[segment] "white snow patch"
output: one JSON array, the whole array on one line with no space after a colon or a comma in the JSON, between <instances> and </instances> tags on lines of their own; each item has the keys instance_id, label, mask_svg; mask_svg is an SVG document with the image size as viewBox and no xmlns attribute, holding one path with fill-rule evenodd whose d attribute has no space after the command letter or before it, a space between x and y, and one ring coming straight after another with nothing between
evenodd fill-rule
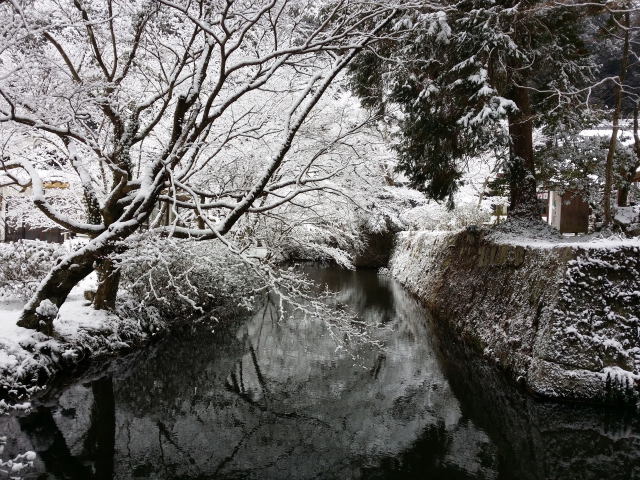
<instances>
[{"instance_id":1,"label":"white snow patch","mask_svg":"<svg viewBox=\"0 0 640 480\"><path fill-rule=\"evenodd\" d=\"M633 223L640 223L640 206L630 206L628 207L617 207L614 218L615 222L626 225L629 225Z\"/></svg>"},{"instance_id":2,"label":"white snow patch","mask_svg":"<svg viewBox=\"0 0 640 480\"><path fill-rule=\"evenodd\" d=\"M628 238L616 236L606 237L600 237L596 234L573 237L539 238L507 234L498 232L491 233L491 239L497 243L501 244L536 248L547 249L562 247L567 247L589 249L614 249L626 247L633 247L640 248L640 238Z\"/></svg>"},{"instance_id":3,"label":"white snow patch","mask_svg":"<svg viewBox=\"0 0 640 480\"><path fill-rule=\"evenodd\" d=\"M640 375L621 368L616 366L606 367L602 370L602 374L605 378L608 376L612 379L616 380L621 383L626 382L630 383L632 386L635 382L640 380Z\"/></svg>"},{"instance_id":4,"label":"white snow patch","mask_svg":"<svg viewBox=\"0 0 640 480\"><path fill-rule=\"evenodd\" d=\"M50 375L57 370L59 363L75 363L84 357L89 350L93 356L114 351L129 346L123 339L130 341L137 337L143 339L147 334L138 323L120 319L113 313L96 310L83 298L84 287L92 284L93 279L84 281L73 290L67 300L59 310L53 304L49 305L42 302L40 306L50 314L55 309L57 316L53 323L56 338L49 337L39 332L17 326L22 307L13 302L0 302L0 387L10 394L20 395L37 391L34 380L41 370ZM0 401L0 412L7 409L7 404Z\"/></svg>"},{"instance_id":5,"label":"white snow patch","mask_svg":"<svg viewBox=\"0 0 640 480\"><path fill-rule=\"evenodd\" d=\"M44 299L39 305L36 309L36 313L42 317L46 317L53 318L57 316L58 312L58 307L54 304L48 299Z\"/></svg>"}]
</instances>

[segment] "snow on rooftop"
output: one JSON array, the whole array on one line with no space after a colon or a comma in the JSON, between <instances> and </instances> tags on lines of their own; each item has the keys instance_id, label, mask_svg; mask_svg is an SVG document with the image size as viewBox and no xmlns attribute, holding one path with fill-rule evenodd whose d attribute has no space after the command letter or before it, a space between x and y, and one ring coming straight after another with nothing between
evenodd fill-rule
<instances>
[{"instance_id":1,"label":"snow on rooftop","mask_svg":"<svg viewBox=\"0 0 640 480\"><path fill-rule=\"evenodd\" d=\"M49 182L70 183L76 180L76 176L71 172L62 170L48 169L46 170L39 170L38 172L42 181L46 183ZM28 175L21 169L16 169L11 172L21 183L28 183L30 179ZM11 178L4 174L0 173L0 184L12 182Z\"/></svg>"}]
</instances>

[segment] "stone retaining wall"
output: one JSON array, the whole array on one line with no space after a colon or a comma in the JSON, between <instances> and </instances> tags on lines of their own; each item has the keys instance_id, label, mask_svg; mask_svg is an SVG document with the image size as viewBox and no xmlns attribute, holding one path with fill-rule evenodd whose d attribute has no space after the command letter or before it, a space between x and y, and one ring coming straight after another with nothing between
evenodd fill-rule
<instances>
[{"instance_id":1,"label":"stone retaining wall","mask_svg":"<svg viewBox=\"0 0 640 480\"><path fill-rule=\"evenodd\" d=\"M430 308L439 321L447 321L457 334L509 373L513 379L524 384L531 392L547 398L604 403L637 403L640 394L640 242L577 243L522 242L518 245L492 238L489 230L469 229L461 232L404 232L397 235L393 254L389 266L392 274Z\"/></svg>"}]
</instances>

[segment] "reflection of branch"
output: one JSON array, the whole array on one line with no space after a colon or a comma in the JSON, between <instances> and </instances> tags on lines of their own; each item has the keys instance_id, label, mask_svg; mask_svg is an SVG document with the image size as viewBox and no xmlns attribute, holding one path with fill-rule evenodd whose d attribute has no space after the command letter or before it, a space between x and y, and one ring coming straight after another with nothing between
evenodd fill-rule
<instances>
[{"instance_id":1,"label":"reflection of branch","mask_svg":"<svg viewBox=\"0 0 640 480\"><path fill-rule=\"evenodd\" d=\"M257 425L247 433L243 435L243 436L240 440L236 445L232 451L231 454L224 458L216 468L213 477L215 478L218 474L229 462L233 460L233 459L239 451L245 441L251 436L259 429L261 425Z\"/></svg>"},{"instance_id":2,"label":"reflection of branch","mask_svg":"<svg viewBox=\"0 0 640 480\"><path fill-rule=\"evenodd\" d=\"M264 413L269 414L282 419L299 419L319 423L327 428L335 430L333 426L327 422L318 418L294 412L279 412L269 408L266 404L263 405L253 402L244 392L235 390L232 385L228 385L229 389L237 393L239 398ZM231 375L234 381L234 385L238 385L235 379L235 375L233 372Z\"/></svg>"},{"instance_id":3,"label":"reflection of branch","mask_svg":"<svg viewBox=\"0 0 640 480\"><path fill-rule=\"evenodd\" d=\"M164 453L164 449L162 443L162 432L159 428L158 431L158 442L160 451L160 455L162 464L166 474L167 471L167 467Z\"/></svg>"},{"instance_id":4,"label":"reflection of branch","mask_svg":"<svg viewBox=\"0 0 640 480\"><path fill-rule=\"evenodd\" d=\"M263 397L265 401L263 405L253 401L246 393L242 379L242 359L236 363L236 368L238 368L240 377L240 383L238 377L234 371L229 375L230 381L227 379L227 388L235 393L245 402L263 412L275 416L276 418L293 419L300 419L318 423L330 429L335 429L332 425L318 418L294 412L279 412L272 409L267 405L268 395L270 394L266 379L262 373L258 360L255 348L250 343L249 351L258 381L263 392Z\"/></svg>"},{"instance_id":5,"label":"reflection of branch","mask_svg":"<svg viewBox=\"0 0 640 480\"><path fill-rule=\"evenodd\" d=\"M170 444L176 448L176 450L189 459L190 464L196 464L196 461L173 440L171 436L171 433L164 424L164 423L158 420L157 425L159 430L159 434L165 437ZM160 440L160 446L162 443Z\"/></svg>"},{"instance_id":6,"label":"reflection of branch","mask_svg":"<svg viewBox=\"0 0 640 480\"><path fill-rule=\"evenodd\" d=\"M376 360L374 367L371 372L371 375L377 380L382 367L386 362L386 355L384 354L379 354Z\"/></svg>"},{"instance_id":7,"label":"reflection of branch","mask_svg":"<svg viewBox=\"0 0 640 480\"><path fill-rule=\"evenodd\" d=\"M227 388L236 393L248 402L257 406L257 402L249 398L248 392L245 386L243 377L243 360L241 357L240 361L236 362L235 367L237 372L231 372L227 380ZM250 344L249 346L250 354L257 379L263 394L262 397L266 403L269 390L267 387L266 382L259 366L257 356L254 347Z\"/></svg>"},{"instance_id":8,"label":"reflection of branch","mask_svg":"<svg viewBox=\"0 0 640 480\"><path fill-rule=\"evenodd\" d=\"M265 393L265 397L269 392L266 383L259 366L257 356L253 345L249 346L250 353L252 360L260 386L261 386Z\"/></svg>"}]
</instances>

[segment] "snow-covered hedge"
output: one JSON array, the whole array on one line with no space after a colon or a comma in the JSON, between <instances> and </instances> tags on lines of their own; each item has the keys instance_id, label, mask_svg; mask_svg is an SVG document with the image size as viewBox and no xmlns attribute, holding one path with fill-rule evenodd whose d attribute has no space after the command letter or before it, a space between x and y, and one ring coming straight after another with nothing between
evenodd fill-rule
<instances>
[{"instance_id":1,"label":"snow-covered hedge","mask_svg":"<svg viewBox=\"0 0 640 480\"><path fill-rule=\"evenodd\" d=\"M41 281L52 267L67 251L62 245L34 240L21 240L16 242L0 244L0 297L6 297L21 300L26 300L31 296Z\"/></svg>"}]
</instances>

